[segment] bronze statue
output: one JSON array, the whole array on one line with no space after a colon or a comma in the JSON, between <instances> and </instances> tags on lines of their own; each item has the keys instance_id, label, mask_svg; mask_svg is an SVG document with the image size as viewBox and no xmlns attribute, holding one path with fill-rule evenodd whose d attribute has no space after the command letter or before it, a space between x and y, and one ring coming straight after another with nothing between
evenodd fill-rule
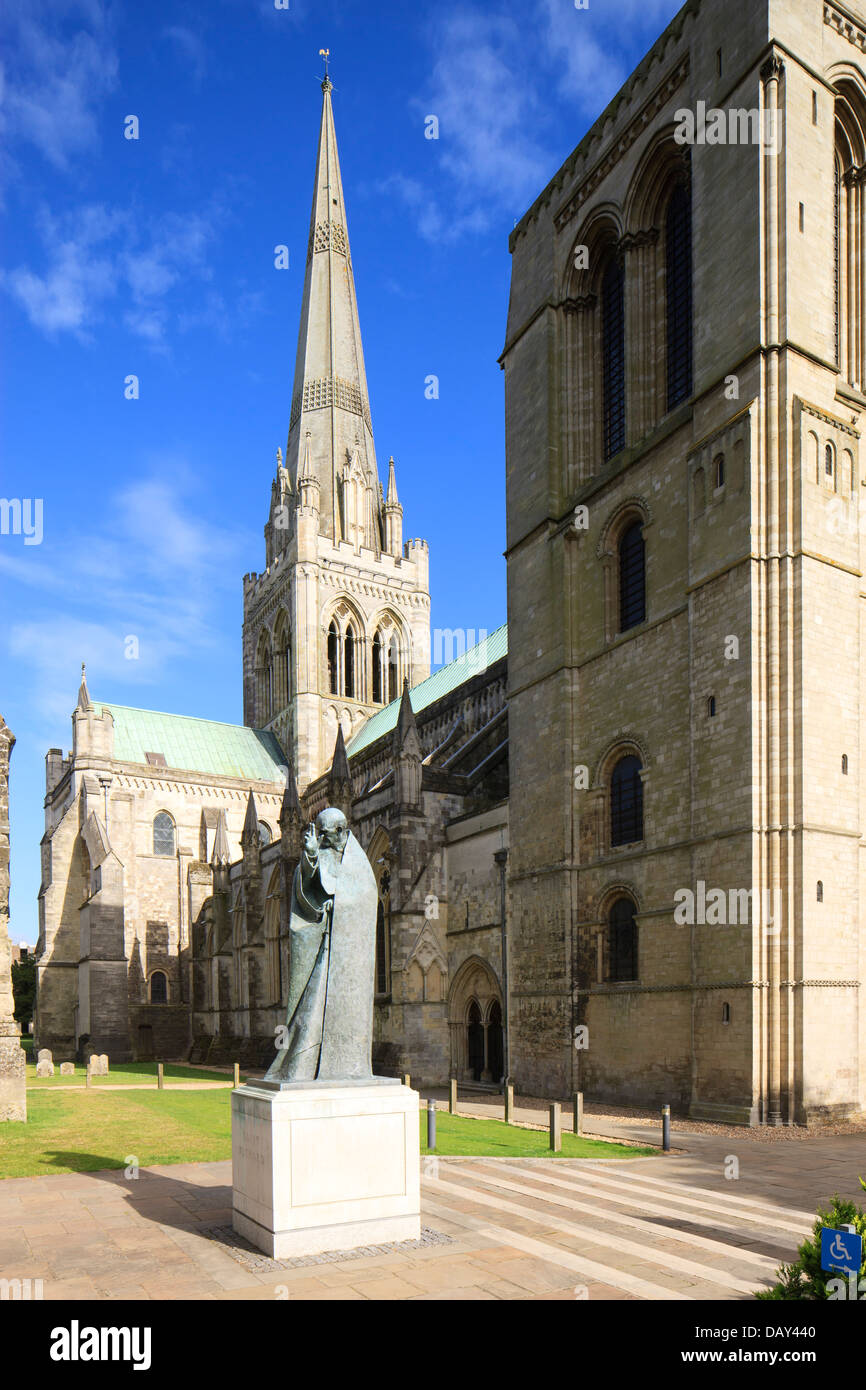
<instances>
[{"instance_id":1,"label":"bronze statue","mask_svg":"<svg viewBox=\"0 0 866 1390\"><path fill-rule=\"evenodd\" d=\"M292 883L286 1036L264 1080L274 1082L358 1079L372 1076L371 1059L377 906L377 884L366 854L350 831L343 812L327 807L305 831L303 851Z\"/></svg>"}]
</instances>

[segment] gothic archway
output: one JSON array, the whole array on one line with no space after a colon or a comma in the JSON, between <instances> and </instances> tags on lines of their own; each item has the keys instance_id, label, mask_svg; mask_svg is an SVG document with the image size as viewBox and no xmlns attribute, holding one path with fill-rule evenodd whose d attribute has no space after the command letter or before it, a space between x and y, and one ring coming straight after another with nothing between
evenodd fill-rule
<instances>
[{"instance_id":1,"label":"gothic archway","mask_svg":"<svg viewBox=\"0 0 866 1390\"><path fill-rule=\"evenodd\" d=\"M498 978L489 963L480 957L474 955L459 968L449 991L449 1026L451 1042L451 1074L456 1075L459 1081L498 1085L503 1079L504 1053L502 993Z\"/></svg>"}]
</instances>

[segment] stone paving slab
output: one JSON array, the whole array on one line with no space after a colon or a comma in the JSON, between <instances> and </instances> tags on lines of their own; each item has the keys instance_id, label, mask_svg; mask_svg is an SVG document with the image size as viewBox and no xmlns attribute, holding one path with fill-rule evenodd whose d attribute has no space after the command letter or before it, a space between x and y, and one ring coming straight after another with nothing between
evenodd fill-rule
<instances>
[{"instance_id":1,"label":"stone paving slab","mask_svg":"<svg viewBox=\"0 0 866 1390\"><path fill-rule=\"evenodd\" d=\"M688 1149L677 1155L635 1160L438 1160L438 1177L422 1176L422 1220L431 1234L426 1244L408 1243L310 1262L272 1262L257 1253L245 1264L215 1231L231 1225L231 1163L162 1165L142 1170L137 1180L127 1180L120 1170L0 1181L0 1278L42 1278L46 1300L170 1299L415 1300L641 1299L662 1300L748 1299L811 1227L815 1204L837 1189L859 1197L858 1171L866 1169L862 1141L849 1135L762 1146L743 1136L736 1146L741 1178L726 1180L725 1165L734 1148L728 1136L688 1135Z\"/></svg>"}]
</instances>

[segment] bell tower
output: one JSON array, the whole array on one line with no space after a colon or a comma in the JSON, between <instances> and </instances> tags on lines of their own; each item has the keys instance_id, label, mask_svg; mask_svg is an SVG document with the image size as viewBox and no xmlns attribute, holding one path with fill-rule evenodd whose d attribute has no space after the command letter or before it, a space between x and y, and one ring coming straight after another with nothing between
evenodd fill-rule
<instances>
[{"instance_id":1,"label":"bell tower","mask_svg":"<svg viewBox=\"0 0 866 1390\"><path fill-rule=\"evenodd\" d=\"M347 743L376 709L398 698L405 680L413 687L430 673L428 546L425 540L402 541L402 507L398 498L394 460L390 459L387 497L379 480L332 104L332 84L327 74L322 84L323 102L286 455L278 451L265 536L266 570L244 578L244 723L274 732L294 765L300 791L329 767L339 725Z\"/></svg>"}]
</instances>

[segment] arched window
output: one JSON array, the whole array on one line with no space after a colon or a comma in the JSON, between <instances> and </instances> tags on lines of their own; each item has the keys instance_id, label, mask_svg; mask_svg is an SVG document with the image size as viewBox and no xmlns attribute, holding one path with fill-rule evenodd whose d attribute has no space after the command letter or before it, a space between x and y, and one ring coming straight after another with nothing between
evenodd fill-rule
<instances>
[{"instance_id":1,"label":"arched window","mask_svg":"<svg viewBox=\"0 0 866 1390\"><path fill-rule=\"evenodd\" d=\"M625 446L625 316L624 273L618 257L614 254L610 258L601 282L601 312L603 379L604 457L607 461Z\"/></svg>"},{"instance_id":2,"label":"arched window","mask_svg":"<svg viewBox=\"0 0 866 1390\"><path fill-rule=\"evenodd\" d=\"M338 656L339 638L336 623L332 622L329 628L327 651L328 655L329 689L332 694L338 694L338 679L339 675Z\"/></svg>"},{"instance_id":3,"label":"arched window","mask_svg":"<svg viewBox=\"0 0 866 1390\"><path fill-rule=\"evenodd\" d=\"M622 535L619 545L619 569L620 631L623 632L643 622L645 618L645 545L642 534L643 524L639 519L629 525Z\"/></svg>"},{"instance_id":4,"label":"arched window","mask_svg":"<svg viewBox=\"0 0 866 1390\"><path fill-rule=\"evenodd\" d=\"M350 698L354 698L356 694L355 685L355 650L356 642L354 630L350 625L346 632L344 642L344 694Z\"/></svg>"},{"instance_id":5,"label":"arched window","mask_svg":"<svg viewBox=\"0 0 866 1390\"><path fill-rule=\"evenodd\" d=\"M848 775L848 755L843 753L842 758L842 771L843 775Z\"/></svg>"},{"instance_id":6,"label":"arched window","mask_svg":"<svg viewBox=\"0 0 866 1390\"><path fill-rule=\"evenodd\" d=\"M725 462L723 454L716 455L713 465L714 487L717 490L725 485Z\"/></svg>"},{"instance_id":7,"label":"arched window","mask_svg":"<svg viewBox=\"0 0 866 1390\"><path fill-rule=\"evenodd\" d=\"M168 987L167 978L164 972L160 971L154 971L150 977L150 1002L153 1004L166 1004L168 1001Z\"/></svg>"},{"instance_id":8,"label":"arched window","mask_svg":"<svg viewBox=\"0 0 866 1390\"><path fill-rule=\"evenodd\" d=\"M834 456L832 444L827 443L825 447L825 477L831 479L834 477Z\"/></svg>"},{"instance_id":9,"label":"arched window","mask_svg":"<svg viewBox=\"0 0 866 1390\"><path fill-rule=\"evenodd\" d=\"M608 922L609 978L613 982L632 981L637 979L637 927L634 915L634 905L631 900L625 897L619 897L613 904L610 910Z\"/></svg>"},{"instance_id":10,"label":"arched window","mask_svg":"<svg viewBox=\"0 0 866 1390\"><path fill-rule=\"evenodd\" d=\"M381 898L378 903L377 914L376 943L376 994L385 996L388 992L388 977L386 943L385 908Z\"/></svg>"},{"instance_id":11,"label":"arched window","mask_svg":"<svg viewBox=\"0 0 866 1390\"><path fill-rule=\"evenodd\" d=\"M400 655L399 644L396 634L392 633L388 646L388 703L398 698L399 692L399 663Z\"/></svg>"},{"instance_id":12,"label":"arched window","mask_svg":"<svg viewBox=\"0 0 866 1390\"><path fill-rule=\"evenodd\" d=\"M265 821L259 821L259 829L260 843L263 848L269 846L272 842L273 837L271 828Z\"/></svg>"},{"instance_id":13,"label":"arched window","mask_svg":"<svg viewBox=\"0 0 866 1390\"><path fill-rule=\"evenodd\" d=\"M643 786L641 776L641 761L636 755L626 755L617 762L612 773L610 787L611 845L615 846L637 842L643 840Z\"/></svg>"},{"instance_id":14,"label":"arched window","mask_svg":"<svg viewBox=\"0 0 866 1390\"><path fill-rule=\"evenodd\" d=\"M860 171L866 161L866 100L858 82L845 76L836 85L834 160L834 321L837 363L843 380L860 390L864 380L864 323L863 319L864 259L862 248Z\"/></svg>"},{"instance_id":15,"label":"arched window","mask_svg":"<svg viewBox=\"0 0 866 1390\"><path fill-rule=\"evenodd\" d=\"M291 701L292 683L291 670L292 672L292 662L291 643L287 640L283 656L283 674L285 697L285 703L287 704Z\"/></svg>"},{"instance_id":16,"label":"arched window","mask_svg":"<svg viewBox=\"0 0 866 1390\"><path fill-rule=\"evenodd\" d=\"M175 856L175 826L172 818L167 812L159 812L153 820L153 855L168 856Z\"/></svg>"},{"instance_id":17,"label":"arched window","mask_svg":"<svg viewBox=\"0 0 866 1390\"><path fill-rule=\"evenodd\" d=\"M842 362L842 305L841 301L842 283L842 233L841 228L842 206L842 166L838 150L834 162L834 336L837 364Z\"/></svg>"},{"instance_id":18,"label":"arched window","mask_svg":"<svg viewBox=\"0 0 866 1390\"><path fill-rule=\"evenodd\" d=\"M666 277L667 391L667 409L672 409L692 393L692 260L691 237L691 197L688 183L681 182L673 191L668 206L665 225Z\"/></svg>"},{"instance_id":19,"label":"arched window","mask_svg":"<svg viewBox=\"0 0 866 1390\"><path fill-rule=\"evenodd\" d=\"M823 902L824 898L824 889L823 882L819 880L817 883L817 902Z\"/></svg>"},{"instance_id":20,"label":"arched window","mask_svg":"<svg viewBox=\"0 0 866 1390\"><path fill-rule=\"evenodd\" d=\"M373 639L372 650L372 701L376 704L383 703L382 690L383 692L382 667L383 647L381 633L378 629Z\"/></svg>"}]
</instances>

